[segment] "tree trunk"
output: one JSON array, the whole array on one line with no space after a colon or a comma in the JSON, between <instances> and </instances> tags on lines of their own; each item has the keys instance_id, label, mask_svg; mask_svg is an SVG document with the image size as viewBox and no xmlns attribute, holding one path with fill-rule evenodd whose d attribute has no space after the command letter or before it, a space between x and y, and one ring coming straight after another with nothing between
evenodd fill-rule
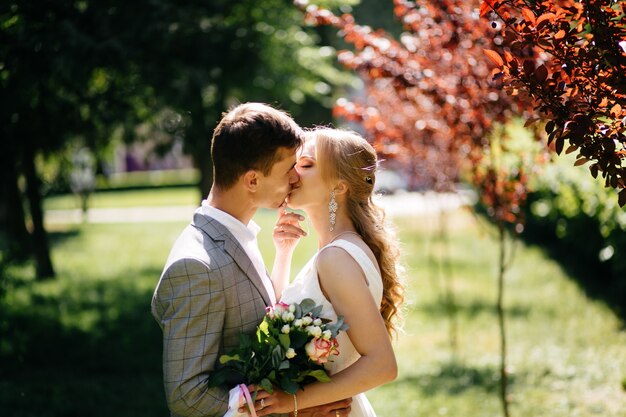
<instances>
[{"instance_id":1,"label":"tree trunk","mask_svg":"<svg viewBox=\"0 0 626 417\"><path fill-rule=\"evenodd\" d=\"M190 146L191 154L195 167L200 171L200 179L198 184L200 195L200 199L206 198L210 191L213 181L213 165L210 152L213 129L209 125L216 126L224 108L224 99L222 94L219 95L215 103L208 109L204 107L201 94L200 95L201 87L197 86L190 95L189 104L192 110L191 114L192 118L191 125L188 133L190 137L187 139ZM211 119L211 123L207 123L207 119Z\"/></svg>"},{"instance_id":2,"label":"tree trunk","mask_svg":"<svg viewBox=\"0 0 626 417\"><path fill-rule=\"evenodd\" d=\"M36 171L35 162L35 156L29 146L26 146L24 150L23 168L26 178L26 192L29 204L33 226L32 237L33 251L35 256L37 277L41 279L54 277L55 274L51 260L47 234L44 225L42 202L40 191L40 181Z\"/></svg>"},{"instance_id":3,"label":"tree trunk","mask_svg":"<svg viewBox=\"0 0 626 417\"><path fill-rule=\"evenodd\" d=\"M2 156L0 162L0 193L3 197L0 201L0 233L5 234L6 240L7 258L11 260L25 260L30 253L30 238L26 226L24 209L21 194L18 185L18 175L14 159L16 155L10 155L8 153Z\"/></svg>"},{"instance_id":4,"label":"tree trunk","mask_svg":"<svg viewBox=\"0 0 626 417\"><path fill-rule=\"evenodd\" d=\"M508 388L507 361L507 344L503 300L504 286L504 278L506 270L506 231L503 223L498 223L499 241L499 267L498 282L497 305L497 310L500 335L500 353L501 357L500 372L500 396L502 404L504 417L509 417Z\"/></svg>"},{"instance_id":5,"label":"tree trunk","mask_svg":"<svg viewBox=\"0 0 626 417\"><path fill-rule=\"evenodd\" d=\"M200 173L199 190L201 198L202 199L207 197L210 191L212 185L213 179L213 166L210 154L208 150L205 152L198 152L192 156L195 165Z\"/></svg>"},{"instance_id":6,"label":"tree trunk","mask_svg":"<svg viewBox=\"0 0 626 417\"><path fill-rule=\"evenodd\" d=\"M441 247L439 262L440 266L440 272L445 283L445 300L444 302L449 322L449 339L452 361L455 361L458 357L458 328L457 309L455 297L454 282L451 259L448 230L448 218L442 204L440 204L439 221L439 240Z\"/></svg>"}]
</instances>

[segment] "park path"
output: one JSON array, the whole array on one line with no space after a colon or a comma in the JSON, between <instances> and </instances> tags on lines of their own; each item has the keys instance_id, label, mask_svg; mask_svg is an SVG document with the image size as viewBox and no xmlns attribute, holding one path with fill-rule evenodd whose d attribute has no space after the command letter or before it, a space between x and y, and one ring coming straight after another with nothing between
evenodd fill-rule
<instances>
[{"instance_id":1,"label":"park path","mask_svg":"<svg viewBox=\"0 0 626 417\"><path fill-rule=\"evenodd\" d=\"M379 205L383 207L389 216L403 216L435 214L444 211L453 211L464 205L472 204L475 197L470 193L464 192L459 194L426 192L426 193L408 192L385 196L380 196L376 198ZM191 205L175 205L169 206L133 207L123 208L92 208L87 211L87 223L129 223L189 221L196 207ZM69 224L82 222L82 212L78 209L69 209L65 210L46 210L45 219L47 224Z\"/></svg>"}]
</instances>

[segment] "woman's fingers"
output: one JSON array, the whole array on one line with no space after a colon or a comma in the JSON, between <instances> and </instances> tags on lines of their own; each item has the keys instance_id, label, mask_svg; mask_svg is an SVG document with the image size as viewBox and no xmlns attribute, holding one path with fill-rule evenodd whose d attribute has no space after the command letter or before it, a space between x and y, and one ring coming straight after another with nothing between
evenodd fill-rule
<instances>
[{"instance_id":1,"label":"woman's fingers","mask_svg":"<svg viewBox=\"0 0 626 417\"><path fill-rule=\"evenodd\" d=\"M307 235L306 231L303 230L299 225L287 224L276 224L274 231L277 236L285 238L288 237L297 238L302 237Z\"/></svg>"},{"instance_id":2,"label":"woman's fingers","mask_svg":"<svg viewBox=\"0 0 626 417\"><path fill-rule=\"evenodd\" d=\"M301 221L304 221L305 217L301 215L294 212L286 212L284 213L283 213L279 216L278 223L290 223L295 224Z\"/></svg>"}]
</instances>

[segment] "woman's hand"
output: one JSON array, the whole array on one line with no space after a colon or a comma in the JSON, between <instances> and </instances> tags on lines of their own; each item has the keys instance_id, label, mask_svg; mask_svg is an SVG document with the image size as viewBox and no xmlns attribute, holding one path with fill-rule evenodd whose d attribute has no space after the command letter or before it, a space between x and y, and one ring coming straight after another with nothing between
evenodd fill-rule
<instances>
[{"instance_id":1,"label":"woman's hand","mask_svg":"<svg viewBox=\"0 0 626 417\"><path fill-rule=\"evenodd\" d=\"M287 212L285 203L279 208L279 216L273 231L273 239L277 254L291 254L297 245L300 238L307 235L307 234L301 227L299 223L304 220L304 216L298 214L293 212Z\"/></svg>"},{"instance_id":2,"label":"woman's hand","mask_svg":"<svg viewBox=\"0 0 626 417\"><path fill-rule=\"evenodd\" d=\"M293 395L287 393L275 387L272 395L259 386L251 385L247 388L252 395L257 390L257 394L254 403L254 407L258 417L265 416L271 414L279 414L288 413L294 410L295 403L294 402ZM245 405L239 408L240 413L246 412L250 413Z\"/></svg>"}]
</instances>

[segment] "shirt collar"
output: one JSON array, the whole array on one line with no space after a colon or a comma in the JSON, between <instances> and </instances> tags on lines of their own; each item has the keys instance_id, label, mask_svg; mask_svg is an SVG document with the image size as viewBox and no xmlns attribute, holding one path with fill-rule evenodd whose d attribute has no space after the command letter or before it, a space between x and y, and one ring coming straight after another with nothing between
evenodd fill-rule
<instances>
[{"instance_id":1,"label":"shirt collar","mask_svg":"<svg viewBox=\"0 0 626 417\"><path fill-rule=\"evenodd\" d=\"M252 220L246 225L236 218L224 211L209 205L208 200L203 200L201 206L202 213L215 219L229 230L238 240L241 239L247 241L251 241L255 240L261 228Z\"/></svg>"}]
</instances>

